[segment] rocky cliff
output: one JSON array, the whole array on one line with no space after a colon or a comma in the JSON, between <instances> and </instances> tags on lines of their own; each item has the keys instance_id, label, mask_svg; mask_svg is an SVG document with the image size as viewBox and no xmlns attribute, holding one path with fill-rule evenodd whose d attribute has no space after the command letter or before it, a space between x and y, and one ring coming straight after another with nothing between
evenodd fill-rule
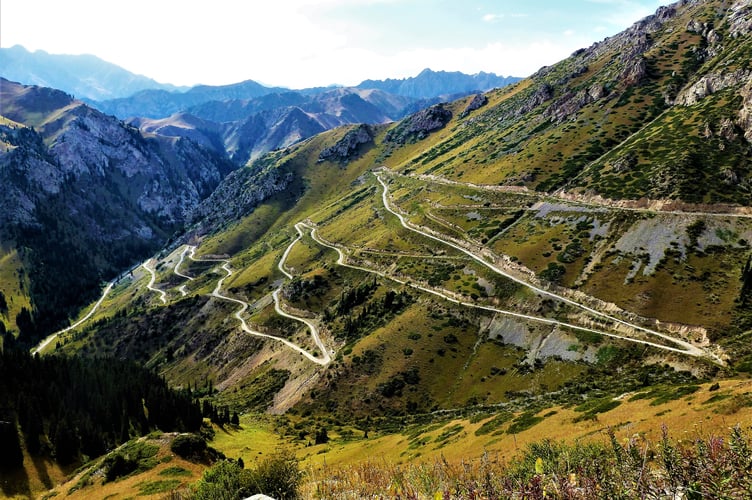
<instances>
[{"instance_id":1,"label":"rocky cliff","mask_svg":"<svg viewBox=\"0 0 752 500\"><path fill-rule=\"evenodd\" d=\"M98 280L110 277L165 242L168 236L190 218L200 202L209 195L233 166L217 154L187 139L144 136L138 130L95 110L59 91L0 80L0 99L3 103L0 131L0 178L5 194L0 201L0 234L23 248L40 332L60 324L70 310L96 289ZM82 293L59 294L72 287ZM70 266L73 259L81 266Z\"/></svg>"}]
</instances>

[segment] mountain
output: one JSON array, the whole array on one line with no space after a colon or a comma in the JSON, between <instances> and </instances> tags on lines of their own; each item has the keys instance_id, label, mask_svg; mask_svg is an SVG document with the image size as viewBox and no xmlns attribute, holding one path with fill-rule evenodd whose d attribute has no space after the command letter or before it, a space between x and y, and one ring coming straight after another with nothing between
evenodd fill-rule
<instances>
[{"instance_id":1,"label":"mountain","mask_svg":"<svg viewBox=\"0 0 752 500\"><path fill-rule=\"evenodd\" d=\"M404 117L399 112L407 107L409 98L413 112L441 100L464 96L470 93L505 86L520 79L512 77L501 77L486 73L467 75L457 72L434 72L427 69L416 77L402 80L366 80L355 88L325 87L310 89L292 90L275 87L265 87L251 80L236 84L221 86L196 86L185 92L169 92L161 90L146 90L124 98L99 101L90 103L104 112L124 119L133 117L164 118L176 113L188 111L199 116L221 122L238 120L254 112L284 106L296 105L313 100L319 95L328 96L338 92L355 93L378 106L387 106L382 110L386 115ZM375 90L381 91L378 96L366 97Z\"/></svg>"},{"instance_id":2,"label":"mountain","mask_svg":"<svg viewBox=\"0 0 752 500\"><path fill-rule=\"evenodd\" d=\"M137 130L78 101L58 90L20 84L0 79L0 96L3 106L0 128L0 178L4 187L0 211L0 232L4 255L19 256L11 260L22 278L20 290L14 283L3 282L4 294L11 297L18 294L16 309L27 303L36 322L21 337L27 342L65 321L69 313L94 293L100 280L111 278L160 245L189 218L200 201L208 195L234 166L221 156L187 139L172 139L155 136L144 137Z\"/></svg>"},{"instance_id":3,"label":"mountain","mask_svg":"<svg viewBox=\"0 0 752 500\"><path fill-rule=\"evenodd\" d=\"M191 137L226 153L235 161L241 164L266 152L283 147L339 125L358 123L377 124L400 119L413 112L436 103L463 96L478 85L484 88L508 83L509 79L501 79L489 74L470 76L459 73L433 72L426 70L418 78L408 81L401 81L405 86L422 89L416 97L370 88L321 88L296 91L264 87L253 81L224 86L197 86L183 93L168 92L161 90L146 90L129 97L91 103L103 112L115 115L146 131L173 137ZM197 123L195 128L188 123Z\"/></svg>"},{"instance_id":4,"label":"mountain","mask_svg":"<svg viewBox=\"0 0 752 500\"><path fill-rule=\"evenodd\" d=\"M144 90L127 97L91 102L93 106L105 113L114 115L123 119L132 117L163 118L178 112L209 102L258 98L270 94L275 94L286 91L286 89L271 87L266 87L251 80L229 85L217 86L202 85L193 87L184 92L171 92L163 90Z\"/></svg>"},{"instance_id":5,"label":"mountain","mask_svg":"<svg viewBox=\"0 0 752 500\"><path fill-rule=\"evenodd\" d=\"M307 465L364 462L383 450L396 462L481 458L479 464L456 468L466 474L487 473L488 454L504 455L517 445L529 451L520 469L550 480L550 464L569 454L552 441L531 444L532 439L595 439L607 432L606 446L624 460L631 460L638 478L657 464L671 462L669 432L685 439L699 420L723 428L749 426L748 376L752 371L751 169L752 3L686 0L660 9L623 32L591 46L512 85L429 106L395 122L341 126L262 155L230 173L193 211L185 231L153 257L155 273L137 268L120 282L117 295L100 303L96 321L58 336L58 352L134 359L179 387L201 388L206 401L246 414L243 429L217 433L215 441L247 461L257 456L258 429L268 441L295 450ZM302 122L312 116L297 105L291 118ZM671 486L675 490L695 485L693 476ZM735 437L734 446L748 446L748 438ZM203 123L183 116L186 127ZM307 491L322 491L324 479ZM372 468L355 470L371 478ZM657 442L655 456L644 451Z\"/></svg>"},{"instance_id":6,"label":"mountain","mask_svg":"<svg viewBox=\"0 0 752 500\"><path fill-rule=\"evenodd\" d=\"M492 73L481 72L473 75L469 75L459 72L435 71L425 69L416 76L402 79L366 80L359 84L356 88L369 89L378 89L392 94L421 99L437 97L437 96L484 91L513 84L522 78L498 76Z\"/></svg>"},{"instance_id":7,"label":"mountain","mask_svg":"<svg viewBox=\"0 0 752 500\"><path fill-rule=\"evenodd\" d=\"M346 124L361 123L374 124L385 123L403 117L414 104L414 100L389 94L376 90L340 88L310 95L289 92L281 94L270 94L258 98L245 100L210 101L189 109L187 113L179 113L163 119L134 118L128 122L146 132L171 137L188 137L221 153L226 153L237 163L242 164L269 151L285 147L322 132Z\"/></svg>"},{"instance_id":8,"label":"mountain","mask_svg":"<svg viewBox=\"0 0 752 500\"><path fill-rule=\"evenodd\" d=\"M116 65L104 61L93 55L64 55L50 54L40 50L31 53L21 46L17 45L9 48L0 48L0 75L8 80L21 82L26 84L59 89L83 99L101 100L125 97L146 89L158 89L175 91L180 89L172 85L161 84L149 78L134 74Z\"/></svg>"},{"instance_id":9,"label":"mountain","mask_svg":"<svg viewBox=\"0 0 752 500\"><path fill-rule=\"evenodd\" d=\"M261 156L227 177L197 211L189 231L163 254L162 290L167 294L168 308L141 285L147 276L135 276L129 290L147 309L132 314L111 312L112 321L98 326L96 339L107 339L101 353L130 357L153 366L177 383L214 376L220 391L215 400L244 409L244 395L266 395L252 406L352 421L368 416L381 418L534 401L613 396L655 383L681 384L750 369L752 352L742 339L752 326L748 305L752 288L748 262L752 237L749 198L751 148L748 115L752 11L744 1L731 5L720 2L685 2L663 8L631 27L511 86L428 107L395 123L342 126ZM227 260L226 276L212 298L205 295L219 279L199 257L189 262L181 242L198 247L195 255ZM144 326L159 324L168 316L184 318L159 340L141 336ZM232 300L244 303L242 326L238 321ZM302 123L312 116L298 107L292 117ZM183 251L181 274L171 271ZM321 376L320 363L331 367Z\"/></svg>"}]
</instances>

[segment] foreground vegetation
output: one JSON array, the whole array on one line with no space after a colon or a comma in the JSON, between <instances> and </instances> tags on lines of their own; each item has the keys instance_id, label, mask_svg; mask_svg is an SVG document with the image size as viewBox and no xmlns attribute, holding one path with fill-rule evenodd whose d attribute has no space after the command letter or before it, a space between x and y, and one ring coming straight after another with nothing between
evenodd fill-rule
<instances>
[{"instance_id":1,"label":"foreground vegetation","mask_svg":"<svg viewBox=\"0 0 752 500\"><path fill-rule=\"evenodd\" d=\"M752 437L748 429L735 426L722 434L697 435L685 440L670 438L666 426L656 443L638 434L621 442L610 429L605 440L567 444L546 439L532 443L509 461L488 453L476 460L451 463L442 457L433 461L403 465L374 461L354 465L313 468L301 472L292 455L275 455L261 462L253 469L245 469L242 461L222 460L207 470L201 479L190 487L170 494L172 499L239 499L256 492L271 494L280 499L297 498L355 499L360 498L440 499L513 498L535 499L704 498L748 498L752 493Z\"/></svg>"},{"instance_id":2,"label":"foreground vegetation","mask_svg":"<svg viewBox=\"0 0 752 500\"><path fill-rule=\"evenodd\" d=\"M595 499L642 498L749 498L752 493L752 444L750 432L737 426L722 435L697 436L684 440L670 438L665 427L661 438L655 443L637 435L620 443L611 431L607 441L569 444L545 440L533 443L507 463L488 453L478 460L453 463L440 459L430 462L401 465L372 462L353 466L332 468L324 467L310 471L302 492L305 498L399 498L409 499L430 498L444 499L455 498Z\"/></svg>"}]
</instances>

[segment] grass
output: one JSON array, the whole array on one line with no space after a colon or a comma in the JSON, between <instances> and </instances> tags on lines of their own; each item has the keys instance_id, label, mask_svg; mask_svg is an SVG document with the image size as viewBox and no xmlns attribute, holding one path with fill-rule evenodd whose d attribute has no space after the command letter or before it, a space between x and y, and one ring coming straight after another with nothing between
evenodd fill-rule
<instances>
[{"instance_id":1,"label":"grass","mask_svg":"<svg viewBox=\"0 0 752 500\"><path fill-rule=\"evenodd\" d=\"M103 498L133 498L143 496L152 496L160 499L167 493L184 487L198 479L206 466L187 461L173 454L169 448L173 438L172 434L154 433L146 438L132 441L112 453L125 453L139 458L139 467L128 475L113 481L105 482L103 466L106 460L95 460L77 470L66 479L62 479L47 495L55 498L62 497L74 499ZM0 492L0 498L4 498Z\"/></svg>"},{"instance_id":2,"label":"grass","mask_svg":"<svg viewBox=\"0 0 752 500\"><path fill-rule=\"evenodd\" d=\"M637 435L620 443L612 432L599 441L570 444L548 440L537 441L516 452L509 462L489 452L476 459L459 463L440 458L403 465L370 461L365 463L311 468L302 492L306 498L334 498L346 493L360 497L389 496L409 498L579 498L583 499L649 497L682 494L687 491L699 498L714 497L742 498L752 491L751 459L749 454L752 444L749 434L738 426L726 433L699 435L688 441L672 439L666 431L656 441Z\"/></svg>"}]
</instances>

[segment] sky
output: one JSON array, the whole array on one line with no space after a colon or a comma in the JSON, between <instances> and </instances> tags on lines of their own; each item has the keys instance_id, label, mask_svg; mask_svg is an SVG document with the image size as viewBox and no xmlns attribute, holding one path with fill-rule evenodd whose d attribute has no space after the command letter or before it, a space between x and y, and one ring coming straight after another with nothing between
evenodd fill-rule
<instances>
[{"instance_id":1,"label":"sky","mask_svg":"<svg viewBox=\"0 0 752 500\"><path fill-rule=\"evenodd\" d=\"M54 54L92 54L137 74L175 85L223 85L251 79L265 84L293 88L333 85L355 85L366 79L403 78L416 75L425 68L474 74L481 71L523 77L570 55L575 50L615 34L656 10L665 0L223 0L0 0L0 48L22 45L29 50L42 50Z\"/></svg>"}]
</instances>

